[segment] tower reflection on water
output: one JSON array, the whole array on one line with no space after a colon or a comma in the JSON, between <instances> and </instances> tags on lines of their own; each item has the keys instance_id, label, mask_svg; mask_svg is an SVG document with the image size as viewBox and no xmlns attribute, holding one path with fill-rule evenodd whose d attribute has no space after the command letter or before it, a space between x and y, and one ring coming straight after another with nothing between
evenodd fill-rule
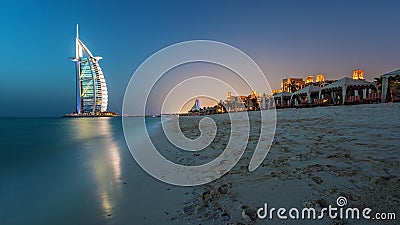
<instances>
[{"instance_id":1,"label":"tower reflection on water","mask_svg":"<svg viewBox=\"0 0 400 225\"><path fill-rule=\"evenodd\" d=\"M109 217L113 214L113 210L116 201L115 197L115 193L121 189L121 155L119 147L116 141L116 138L112 128L112 123L115 118L79 118L74 120L74 129L76 133L75 137L78 139L91 140L84 143L83 149L97 149L94 156L92 156L89 165L92 171L95 181L97 189L96 191L105 216Z\"/></svg>"}]
</instances>

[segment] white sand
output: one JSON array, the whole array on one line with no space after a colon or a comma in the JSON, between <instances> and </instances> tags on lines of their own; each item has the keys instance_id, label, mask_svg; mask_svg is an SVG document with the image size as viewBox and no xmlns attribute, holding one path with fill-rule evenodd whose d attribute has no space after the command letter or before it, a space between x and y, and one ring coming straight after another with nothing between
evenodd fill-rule
<instances>
[{"instance_id":1,"label":"white sand","mask_svg":"<svg viewBox=\"0 0 400 225\"><path fill-rule=\"evenodd\" d=\"M242 215L243 208L257 209L267 203L272 207L301 208L305 206L312 206L319 209L328 205L336 206L337 196L345 196L348 201L347 207L371 208L376 212L396 212L400 217L400 131L400 104L380 104L378 105L367 105L278 110L278 120L275 139L272 147L266 159L256 171L250 173L247 168L257 140L256 132L251 134L248 148L239 162L227 175L209 184L194 188L193 197L174 216L183 224L283 224L315 224L354 223L363 224L367 221L325 219L321 221L306 220L302 221L291 220L285 221L276 219L272 221L264 220L246 221ZM203 154L182 157L177 153L169 151L168 156L176 157L183 163L210 161L225 147L217 142L224 142L222 136ZM199 133L196 128L197 117L187 117L180 120L183 133L190 137L196 137ZM224 116L213 115L220 131L229 135L229 124ZM257 119L257 113L252 112L249 117Z\"/></svg>"}]
</instances>

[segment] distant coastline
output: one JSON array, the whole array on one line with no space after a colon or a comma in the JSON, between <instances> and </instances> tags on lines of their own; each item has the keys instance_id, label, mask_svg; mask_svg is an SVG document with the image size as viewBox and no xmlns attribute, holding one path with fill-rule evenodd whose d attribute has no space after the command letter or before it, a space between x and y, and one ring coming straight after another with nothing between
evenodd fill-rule
<instances>
[{"instance_id":1,"label":"distant coastline","mask_svg":"<svg viewBox=\"0 0 400 225\"><path fill-rule=\"evenodd\" d=\"M66 114L61 117L64 117L72 118L87 117L120 117L122 116L118 114L113 112L103 112L94 114L88 113L80 114L74 113Z\"/></svg>"}]
</instances>

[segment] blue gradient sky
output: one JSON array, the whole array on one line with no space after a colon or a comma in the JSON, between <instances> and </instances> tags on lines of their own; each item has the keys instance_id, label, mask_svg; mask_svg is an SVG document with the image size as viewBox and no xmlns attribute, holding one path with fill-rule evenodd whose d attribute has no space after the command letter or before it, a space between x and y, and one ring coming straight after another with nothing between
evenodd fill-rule
<instances>
[{"instance_id":1,"label":"blue gradient sky","mask_svg":"<svg viewBox=\"0 0 400 225\"><path fill-rule=\"evenodd\" d=\"M324 73L327 79L334 79L351 75L351 69L364 68L368 80L400 67L399 22L398 11L400 4L395 1L247 1L197 1L123 2L107 1L103 3L99 1L7 1L2 3L0 10L0 18L2 22L0 60L0 99L1 107L0 116L59 116L75 110L75 73L74 64L67 58L74 55L75 24L80 23L80 37L95 55L104 56L101 64L108 83L110 97L109 110L120 112L124 90L133 72L147 57L170 44L193 39L209 39L228 43L244 51L256 61L267 76L273 89L277 89L282 78L289 76L303 77L309 74Z\"/></svg>"}]
</instances>

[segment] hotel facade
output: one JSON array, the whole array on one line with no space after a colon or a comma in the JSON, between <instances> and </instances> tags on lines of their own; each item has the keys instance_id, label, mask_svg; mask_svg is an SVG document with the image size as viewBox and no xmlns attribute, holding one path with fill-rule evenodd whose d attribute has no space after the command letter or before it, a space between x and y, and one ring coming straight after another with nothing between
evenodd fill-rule
<instances>
[{"instance_id":1,"label":"hotel facade","mask_svg":"<svg viewBox=\"0 0 400 225\"><path fill-rule=\"evenodd\" d=\"M104 75L98 61L103 58L94 56L91 52L79 38L78 24L76 30L76 52L75 57L71 57L71 61L75 62L76 68L76 113L80 115L85 114L95 115L95 114L107 111L108 101L108 94L107 87Z\"/></svg>"}]
</instances>

